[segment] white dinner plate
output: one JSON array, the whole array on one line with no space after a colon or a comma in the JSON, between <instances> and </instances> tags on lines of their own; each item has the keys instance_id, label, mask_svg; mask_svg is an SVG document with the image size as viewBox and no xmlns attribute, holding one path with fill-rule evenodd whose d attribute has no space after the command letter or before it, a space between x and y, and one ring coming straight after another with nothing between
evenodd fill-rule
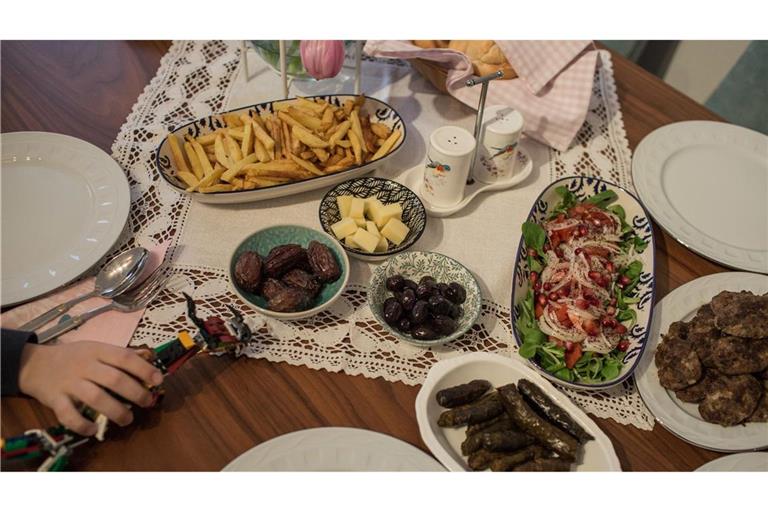
<instances>
[{"instance_id":1,"label":"white dinner plate","mask_svg":"<svg viewBox=\"0 0 768 512\"><path fill-rule=\"evenodd\" d=\"M260 444L244 453L226 466L222 471L444 471L443 467L431 457L414 446L389 436L367 430L352 428L330 427L303 430L283 435Z\"/></svg>"},{"instance_id":2,"label":"white dinner plate","mask_svg":"<svg viewBox=\"0 0 768 512\"><path fill-rule=\"evenodd\" d=\"M525 378L539 387L559 406L563 409L595 439L583 444L581 457L573 467L574 471L621 471L620 463L610 440L588 416L566 396L533 369L518 360L498 355L477 352L442 361L432 367L416 399L416 414L422 438L435 457L450 471L468 471L467 458L461 454L460 446L465 437L465 428L442 428L437 425L437 419L445 409L436 403L435 396L438 390L468 382L475 379L483 379L488 381L495 387L517 382L520 378Z\"/></svg>"},{"instance_id":3,"label":"white dinner plate","mask_svg":"<svg viewBox=\"0 0 768 512\"><path fill-rule=\"evenodd\" d=\"M652 325L646 342L647 346L635 374L637 386L643 400L657 420L668 430L689 443L716 451L731 452L761 449L768 446L768 423L755 423L726 427L704 421L699 414L697 405L678 400L673 392L662 387L659 382L658 373L654 360L657 345L663 333L667 332L670 324L676 321L689 321L700 307L708 302L721 291L740 291L745 290L760 294L768 292L768 276L750 273L728 272L701 277L676 289L663 298L655 307Z\"/></svg>"},{"instance_id":4,"label":"white dinner plate","mask_svg":"<svg viewBox=\"0 0 768 512\"><path fill-rule=\"evenodd\" d=\"M654 219L678 241L695 252L729 267L768 274L768 212L766 205L768 198L768 137L755 131L729 124L707 121L686 121L661 127L644 138L636 149L632 164L633 181L640 197Z\"/></svg>"},{"instance_id":5,"label":"white dinner plate","mask_svg":"<svg viewBox=\"0 0 768 512\"><path fill-rule=\"evenodd\" d=\"M51 291L82 275L105 255L120 237L127 220L130 206L130 191L126 177L119 165L106 153L90 143L65 135L41 132L16 132L2 134L1 212L2 234L1 254L2 260L2 295L0 301L4 306L23 302Z\"/></svg>"},{"instance_id":6,"label":"white dinner plate","mask_svg":"<svg viewBox=\"0 0 768 512\"><path fill-rule=\"evenodd\" d=\"M709 462L699 467L694 471L703 472L721 472L725 471L734 472L768 472L768 453L762 452L746 453L741 453L724 456Z\"/></svg>"}]
</instances>

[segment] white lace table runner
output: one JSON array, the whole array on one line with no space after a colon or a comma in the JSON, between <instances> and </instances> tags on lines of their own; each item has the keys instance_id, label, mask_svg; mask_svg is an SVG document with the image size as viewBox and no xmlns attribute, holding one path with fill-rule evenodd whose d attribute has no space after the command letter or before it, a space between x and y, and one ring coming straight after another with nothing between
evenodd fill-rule
<instances>
[{"instance_id":1,"label":"white lace table runner","mask_svg":"<svg viewBox=\"0 0 768 512\"><path fill-rule=\"evenodd\" d=\"M421 384L433 363L470 351L487 351L518 357L510 323L509 301L514 257L520 235L519 228L536 196L546 184L565 175L580 174L598 176L631 188L630 157L618 103L609 55L603 52L586 121L570 151L558 152L528 139L521 144L534 162L534 174L514 190L481 196L465 210L447 219L429 218L427 232L413 249L442 252L463 262L477 277L485 298L479 322L465 337L441 347L427 350L400 343L379 329L365 301L365 289L373 266L352 259L350 285L332 309L306 321L282 322L251 314L250 321L258 326L260 342L247 351L248 356L372 378L379 377L412 385ZM278 97L280 89L278 76L251 51L247 51L247 68L242 62L239 42L203 41L176 41L163 58L157 74L139 98L113 146L113 155L129 175L133 202L130 220L131 238L123 245L152 244L171 239L175 245L173 271L196 299L200 315L227 315L226 304L242 304L231 290L226 273L230 255L238 243L251 232L276 223L293 223L318 228L317 209L324 190L264 202L231 206L205 205L193 202L166 186L153 165L153 153L170 129L200 117ZM386 169L378 169L375 174L396 179L410 168L422 163L426 138L435 127L448 123L472 128L475 113L448 96L440 95L404 62L364 60L362 91L390 103L409 124L407 144ZM563 391L590 413L645 429L653 428L653 419L630 380L611 390L596 392ZM130 344L154 346L188 325L182 296L165 292L147 310ZM291 94L305 95L352 91L351 70L345 70L339 80L315 83L294 82Z\"/></svg>"}]
</instances>

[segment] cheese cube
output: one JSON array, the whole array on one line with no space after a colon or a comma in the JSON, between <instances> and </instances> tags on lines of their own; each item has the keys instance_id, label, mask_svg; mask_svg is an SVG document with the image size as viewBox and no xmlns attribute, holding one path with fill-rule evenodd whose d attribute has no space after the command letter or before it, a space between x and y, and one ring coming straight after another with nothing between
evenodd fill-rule
<instances>
[{"instance_id":1,"label":"cheese cube","mask_svg":"<svg viewBox=\"0 0 768 512\"><path fill-rule=\"evenodd\" d=\"M360 247L354 240L354 235L355 234L347 236L344 240L344 245L347 247L354 249L359 249Z\"/></svg>"},{"instance_id":2,"label":"cheese cube","mask_svg":"<svg viewBox=\"0 0 768 512\"><path fill-rule=\"evenodd\" d=\"M366 221L366 225L365 226L366 230L370 232L372 234L378 237L380 236L380 233L374 221Z\"/></svg>"},{"instance_id":3,"label":"cheese cube","mask_svg":"<svg viewBox=\"0 0 768 512\"><path fill-rule=\"evenodd\" d=\"M361 228L366 228L366 222L365 218L353 218L357 226Z\"/></svg>"},{"instance_id":4,"label":"cheese cube","mask_svg":"<svg viewBox=\"0 0 768 512\"><path fill-rule=\"evenodd\" d=\"M364 218L364 206L365 206L363 198L353 197L350 205L349 216L353 218Z\"/></svg>"},{"instance_id":5,"label":"cheese cube","mask_svg":"<svg viewBox=\"0 0 768 512\"><path fill-rule=\"evenodd\" d=\"M353 237L353 241L360 246L361 249L369 253L373 253L379 243L379 237L372 234L365 229L359 228Z\"/></svg>"},{"instance_id":6,"label":"cheese cube","mask_svg":"<svg viewBox=\"0 0 768 512\"><path fill-rule=\"evenodd\" d=\"M383 236L381 236L379 240L379 244L376 247L375 252L384 252L388 250L389 246L387 239Z\"/></svg>"},{"instance_id":7,"label":"cheese cube","mask_svg":"<svg viewBox=\"0 0 768 512\"><path fill-rule=\"evenodd\" d=\"M399 246L407 236L409 232L409 228L399 220L396 218L391 218L381 230L381 234L394 244Z\"/></svg>"},{"instance_id":8,"label":"cheese cube","mask_svg":"<svg viewBox=\"0 0 768 512\"><path fill-rule=\"evenodd\" d=\"M370 196L364 200L364 214L367 218L371 218L371 210L374 205L378 205L380 207L384 205L380 200L374 196Z\"/></svg>"},{"instance_id":9,"label":"cheese cube","mask_svg":"<svg viewBox=\"0 0 768 512\"><path fill-rule=\"evenodd\" d=\"M340 218L349 217L350 208L352 200L353 200L353 196L349 195L337 196L337 203L340 214Z\"/></svg>"},{"instance_id":10,"label":"cheese cube","mask_svg":"<svg viewBox=\"0 0 768 512\"><path fill-rule=\"evenodd\" d=\"M331 226L331 229L336 237L340 240L345 238L355 233L358 227L354 220L350 217L346 217Z\"/></svg>"},{"instance_id":11,"label":"cheese cube","mask_svg":"<svg viewBox=\"0 0 768 512\"><path fill-rule=\"evenodd\" d=\"M390 219L395 218L398 220L402 220L402 206L398 203L391 203L378 208L372 208L372 217L378 228L384 227Z\"/></svg>"}]
</instances>

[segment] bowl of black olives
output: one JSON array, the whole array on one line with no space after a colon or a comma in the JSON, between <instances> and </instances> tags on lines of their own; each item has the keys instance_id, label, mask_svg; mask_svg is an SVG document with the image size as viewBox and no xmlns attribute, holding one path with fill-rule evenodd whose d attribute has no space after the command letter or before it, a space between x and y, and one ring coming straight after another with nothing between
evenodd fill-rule
<instances>
[{"instance_id":1,"label":"bowl of black olives","mask_svg":"<svg viewBox=\"0 0 768 512\"><path fill-rule=\"evenodd\" d=\"M481 306L481 294L476 280L469 270L455 260L439 253L412 251L393 256L375 270L368 289L368 304L375 318L389 332L399 339L420 346L432 346L455 340L467 332L477 320Z\"/></svg>"}]
</instances>

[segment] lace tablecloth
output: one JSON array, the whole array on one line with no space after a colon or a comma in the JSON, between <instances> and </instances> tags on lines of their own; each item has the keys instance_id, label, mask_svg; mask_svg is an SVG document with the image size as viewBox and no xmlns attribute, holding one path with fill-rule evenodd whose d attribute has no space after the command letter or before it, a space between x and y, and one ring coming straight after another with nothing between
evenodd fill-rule
<instances>
[{"instance_id":1,"label":"lace tablecloth","mask_svg":"<svg viewBox=\"0 0 768 512\"><path fill-rule=\"evenodd\" d=\"M329 310L307 321L280 322L253 314L248 320L258 328L260 342L247 351L248 356L326 370L402 382L412 385L421 384L434 362L478 349L518 358L510 323L510 301L513 260L520 234L519 228L537 194L549 182L572 173L598 176L631 188L630 155L618 104L610 57L603 52L586 121L570 151L559 152L527 139L521 143L534 162L534 173L517 188L480 197L465 210L447 219L429 218L427 232L413 249L442 252L463 262L477 277L485 298L479 321L467 335L445 346L426 350L401 343L378 328L364 298L372 266L352 259L350 284L340 300ZM169 130L202 116L275 98L281 89L278 76L250 50L242 60L240 42L204 41L178 41L171 46L156 75L139 98L112 147L114 157L128 173L132 194L129 237L122 246L137 244L149 245L169 240L175 243L173 271L197 301L200 315L227 314L225 303L241 304L228 283L226 271L230 255L238 243L251 232L276 223L293 223L318 228L317 209L324 190L264 202L231 206L202 205L168 188L153 165L153 152ZM367 59L363 63L363 91L392 105L410 125L405 147L379 175L396 179L408 169L422 163L426 138L435 127L448 123L473 128L474 112L448 96L440 95L404 62ZM631 379L613 389L599 392L564 391L590 414L647 429L653 428L653 420ZM148 308L130 344L154 346L187 326L184 303L180 294L165 292ZM352 91L351 70L344 70L340 79L316 83L295 82L291 94L304 95Z\"/></svg>"}]
</instances>

